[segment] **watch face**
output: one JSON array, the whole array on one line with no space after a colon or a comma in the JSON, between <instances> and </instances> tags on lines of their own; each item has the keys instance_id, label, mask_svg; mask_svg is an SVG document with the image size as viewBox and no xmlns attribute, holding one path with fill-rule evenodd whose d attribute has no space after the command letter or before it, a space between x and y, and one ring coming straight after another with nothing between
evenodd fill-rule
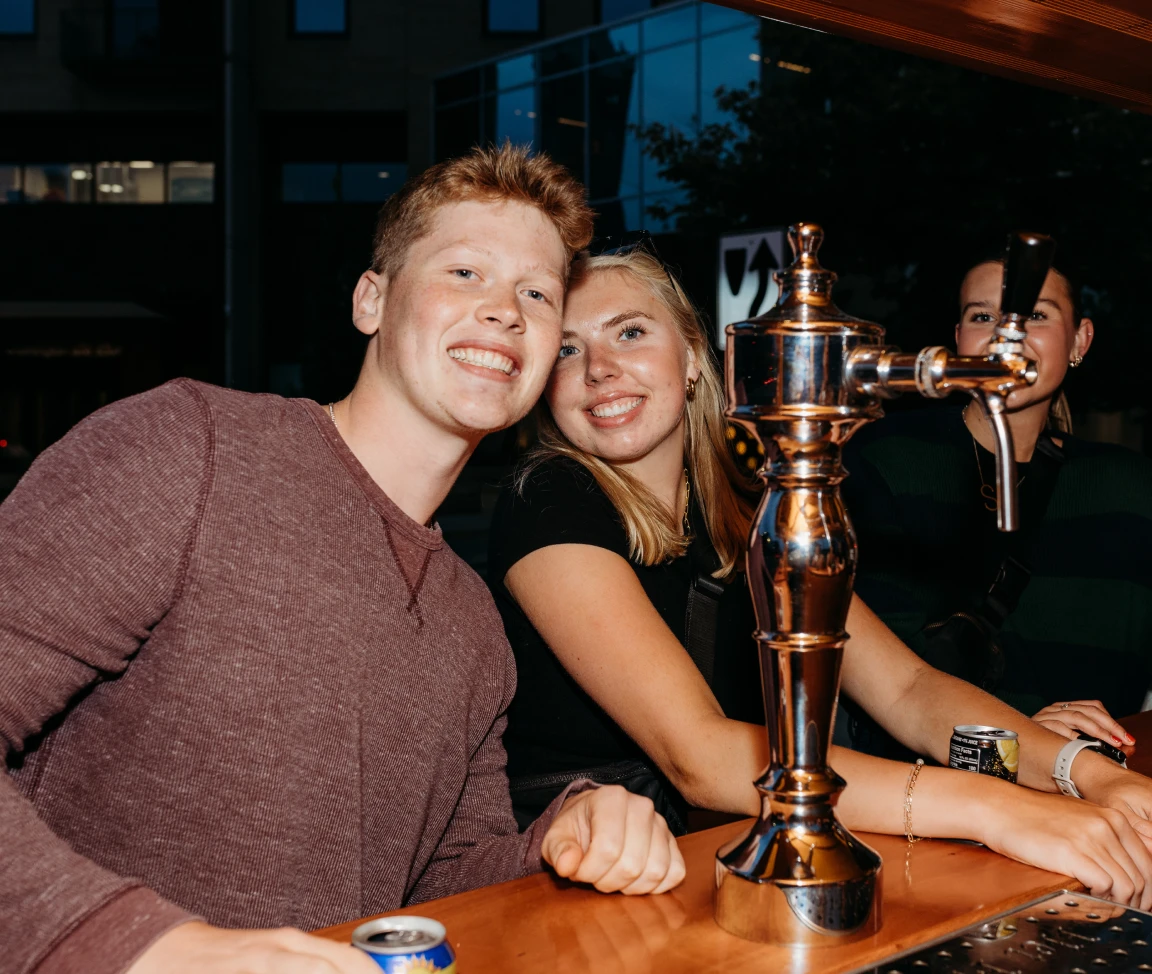
<instances>
[{"instance_id":1,"label":"watch face","mask_svg":"<svg viewBox=\"0 0 1152 974\"><path fill-rule=\"evenodd\" d=\"M1078 739L1093 742L1093 747L1105 756L1119 764L1126 767L1126 757L1124 752L1120 749L1102 740L1086 734L1080 734Z\"/></svg>"}]
</instances>

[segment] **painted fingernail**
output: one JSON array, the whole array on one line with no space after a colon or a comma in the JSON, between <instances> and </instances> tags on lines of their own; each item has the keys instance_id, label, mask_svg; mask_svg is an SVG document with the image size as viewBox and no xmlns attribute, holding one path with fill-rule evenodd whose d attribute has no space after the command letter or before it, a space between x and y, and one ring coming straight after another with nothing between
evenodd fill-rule
<instances>
[{"instance_id":1,"label":"painted fingernail","mask_svg":"<svg viewBox=\"0 0 1152 974\"><path fill-rule=\"evenodd\" d=\"M1127 743L1132 744L1136 743L1135 742L1134 736L1133 738L1131 734L1126 734L1127 739Z\"/></svg>"},{"instance_id":2,"label":"painted fingernail","mask_svg":"<svg viewBox=\"0 0 1152 974\"><path fill-rule=\"evenodd\" d=\"M1115 743L1119 744L1123 743L1119 737L1113 736L1112 739Z\"/></svg>"}]
</instances>

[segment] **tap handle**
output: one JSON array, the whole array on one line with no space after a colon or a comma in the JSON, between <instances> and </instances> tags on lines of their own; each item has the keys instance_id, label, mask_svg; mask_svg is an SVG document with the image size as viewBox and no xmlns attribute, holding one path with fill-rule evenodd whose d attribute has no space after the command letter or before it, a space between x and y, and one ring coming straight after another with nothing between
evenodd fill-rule
<instances>
[{"instance_id":1,"label":"tap handle","mask_svg":"<svg viewBox=\"0 0 1152 974\"><path fill-rule=\"evenodd\" d=\"M1046 235L1027 232L1016 232L1009 235L1006 253L1001 305L1002 316L1017 315L1026 320L1032 314L1050 268L1056 244L1054 239Z\"/></svg>"}]
</instances>

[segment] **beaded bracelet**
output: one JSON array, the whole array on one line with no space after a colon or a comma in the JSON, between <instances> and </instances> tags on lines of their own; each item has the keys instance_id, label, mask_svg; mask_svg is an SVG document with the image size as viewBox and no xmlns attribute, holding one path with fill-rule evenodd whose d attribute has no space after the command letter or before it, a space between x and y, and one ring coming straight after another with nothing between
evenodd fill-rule
<instances>
[{"instance_id":1,"label":"beaded bracelet","mask_svg":"<svg viewBox=\"0 0 1152 974\"><path fill-rule=\"evenodd\" d=\"M920 837L914 836L912 828L912 794L919 774L925 762L923 758L918 758L911 768L908 777L904 802L904 829L909 843L920 841Z\"/></svg>"}]
</instances>

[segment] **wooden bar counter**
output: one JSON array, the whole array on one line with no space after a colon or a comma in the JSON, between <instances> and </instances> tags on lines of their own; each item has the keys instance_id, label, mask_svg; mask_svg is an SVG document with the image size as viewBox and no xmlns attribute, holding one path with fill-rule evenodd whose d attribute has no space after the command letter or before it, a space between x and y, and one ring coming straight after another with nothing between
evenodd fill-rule
<instances>
[{"instance_id":1,"label":"wooden bar counter","mask_svg":"<svg viewBox=\"0 0 1152 974\"><path fill-rule=\"evenodd\" d=\"M542 874L425 903L397 912L435 917L446 926L462 974L512 974L516 972L618 972L622 974L733 974L751 972L836 974L879 963L883 959L1064 888L1079 888L1071 879L1015 862L983 848L956 842L926 840L911 846L901 837L861 834L883 857L882 892L883 926L877 935L861 941L801 951L747 942L722 931L712 919L715 849L748 824L735 823L687 835L679 841L688 870L681 887L660 896L603 895ZM1129 764L1145 774L1152 770L1152 712L1122 722L1137 739L1139 748ZM359 920L317 931L322 936L346 942Z\"/></svg>"}]
</instances>

